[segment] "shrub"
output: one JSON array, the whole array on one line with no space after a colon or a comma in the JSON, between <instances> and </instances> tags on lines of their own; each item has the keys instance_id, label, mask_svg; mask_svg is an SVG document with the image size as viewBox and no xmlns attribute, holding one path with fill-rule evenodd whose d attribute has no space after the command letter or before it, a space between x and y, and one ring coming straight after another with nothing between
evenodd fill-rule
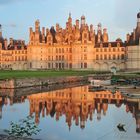
<instances>
[{"instance_id":1,"label":"shrub","mask_svg":"<svg viewBox=\"0 0 140 140\"><path fill-rule=\"evenodd\" d=\"M7 132L10 136L21 137L29 137L33 135L38 135L36 134L42 130L37 128L39 127L35 124L35 123L33 119L33 117L28 116L24 119L18 121L20 122L16 123L12 122L10 124L10 128L9 130L5 130L5 132Z\"/></svg>"}]
</instances>

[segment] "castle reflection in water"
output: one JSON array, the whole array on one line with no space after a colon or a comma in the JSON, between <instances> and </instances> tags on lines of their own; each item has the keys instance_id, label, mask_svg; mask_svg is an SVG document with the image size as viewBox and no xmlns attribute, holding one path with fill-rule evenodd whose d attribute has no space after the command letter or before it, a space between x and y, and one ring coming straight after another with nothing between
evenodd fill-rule
<instances>
[{"instance_id":1,"label":"castle reflection in water","mask_svg":"<svg viewBox=\"0 0 140 140\"><path fill-rule=\"evenodd\" d=\"M52 91L25 96L19 97L14 97L13 91L11 90L9 91L9 95L6 97L3 90L3 97L0 97L0 117L2 118L2 106L8 104L8 97L10 100L10 105L11 105L18 102L20 103L25 102L25 99L28 99L30 106L30 116L35 115L35 122L38 123L41 116L44 117L49 115L54 118L55 118L57 122L59 120L61 116L65 116L65 120L70 130L72 123L81 127L79 128L85 128L86 122L88 120L92 121L95 116L97 117L97 120L101 120L102 115L106 115L108 108L108 104L112 104L119 108L122 104L125 104L126 110L126 112L130 112L135 119L136 121L136 132L140 134L140 99L125 99L118 90L114 94L110 91L97 91L93 92L89 91L89 90L88 86L82 86L80 87L69 88L58 90Z\"/></svg>"}]
</instances>

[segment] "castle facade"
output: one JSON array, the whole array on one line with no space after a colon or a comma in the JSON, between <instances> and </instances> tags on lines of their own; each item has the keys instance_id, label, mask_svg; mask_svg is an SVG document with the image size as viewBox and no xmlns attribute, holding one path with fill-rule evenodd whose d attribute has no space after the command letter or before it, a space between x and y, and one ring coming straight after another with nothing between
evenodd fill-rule
<instances>
[{"instance_id":1,"label":"castle facade","mask_svg":"<svg viewBox=\"0 0 140 140\"><path fill-rule=\"evenodd\" d=\"M124 42L119 38L112 42L109 41L109 36L106 28L102 29L102 25L99 23L96 32L93 25L87 25L85 16L82 16L80 21L77 18L74 25L70 13L66 23L66 27L64 29L57 23L55 28L53 25L50 29L44 27L40 28L40 24L39 20L35 21L35 30L32 28L30 28L29 35L29 41L28 45L25 45L24 41L20 40L16 40L10 39L10 45L7 44L7 40L2 38L2 31L0 37L0 69L17 69L24 70L28 69L37 70L45 70L52 69L59 70L63 69L86 70L105 71L109 71L113 68L116 68L118 70L136 70L140 69L140 13L137 14L137 26L135 30L131 34L127 34L126 42Z\"/></svg>"}]
</instances>

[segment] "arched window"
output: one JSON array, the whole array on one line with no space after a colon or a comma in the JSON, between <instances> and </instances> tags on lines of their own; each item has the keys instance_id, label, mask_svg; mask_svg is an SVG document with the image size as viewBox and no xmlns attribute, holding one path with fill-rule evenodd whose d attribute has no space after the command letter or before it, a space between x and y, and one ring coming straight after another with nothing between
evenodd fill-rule
<instances>
[{"instance_id":1,"label":"arched window","mask_svg":"<svg viewBox=\"0 0 140 140\"><path fill-rule=\"evenodd\" d=\"M124 59L124 54L122 54L121 57L121 59Z\"/></svg>"}]
</instances>

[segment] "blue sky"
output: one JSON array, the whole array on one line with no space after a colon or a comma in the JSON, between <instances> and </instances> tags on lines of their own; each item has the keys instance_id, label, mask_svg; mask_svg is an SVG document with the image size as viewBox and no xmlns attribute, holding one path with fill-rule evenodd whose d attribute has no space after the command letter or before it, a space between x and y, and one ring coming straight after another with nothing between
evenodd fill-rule
<instances>
[{"instance_id":1,"label":"blue sky","mask_svg":"<svg viewBox=\"0 0 140 140\"><path fill-rule=\"evenodd\" d=\"M93 24L96 29L99 22L105 27L108 29L109 36L111 41L114 40L119 37L123 39L124 40L127 33L132 31L136 26L136 15L140 10L140 0L0 0L0 22L3 26L3 36L7 38L12 37L16 39L25 39L28 44L29 28L30 26L34 27L34 23L36 19L40 20L42 26L50 28L53 24L54 27L56 23L58 23L63 27L65 27L65 23L68 17L69 12L71 12L73 20L74 23L76 18L80 19L81 15L85 14L86 18L86 22L89 24Z\"/></svg>"}]
</instances>

